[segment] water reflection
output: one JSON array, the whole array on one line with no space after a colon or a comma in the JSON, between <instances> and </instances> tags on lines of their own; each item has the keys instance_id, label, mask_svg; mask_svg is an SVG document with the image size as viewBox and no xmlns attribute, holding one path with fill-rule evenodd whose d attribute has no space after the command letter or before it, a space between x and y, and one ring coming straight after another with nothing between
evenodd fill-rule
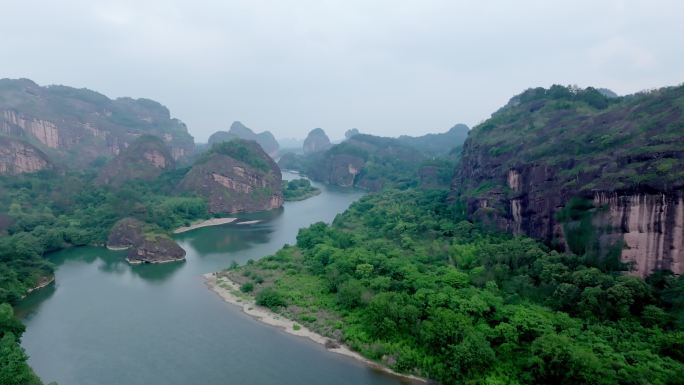
<instances>
[{"instance_id":1,"label":"water reflection","mask_svg":"<svg viewBox=\"0 0 684 385\"><path fill-rule=\"evenodd\" d=\"M181 269L184 267L185 262L171 262L173 263L155 264L141 264L132 266L128 265L128 269L135 275L150 283L161 283L168 279Z\"/></svg>"},{"instance_id":2,"label":"water reflection","mask_svg":"<svg viewBox=\"0 0 684 385\"><path fill-rule=\"evenodd\" d=\"M260 324L233 307L227 305L204 286L200 275L227 267L233 259L240 263L274 253L286 243L294 244L298 229L319 221L329 222L363 194L320 186L323 194L304 201L286 203L284 209L238 216L244 221L261 220L255 224L208 227L174 237L187 252L187 262L179 263L129 266L123 259L126 253L91 247L74 248L53 254L49 257L58 267L56 285L31 294L16 311L28 326L21 343L30 357L29 363L46 382L55 381L61 384L144 385L150 384L185 385L189 384L218 385L233 383L297 385L304 383L325 383L331 385L357 384L361 385L398 384L397 379L375 372L359 363L328 352L323 347Z\"/></svg>"}]
</instances>

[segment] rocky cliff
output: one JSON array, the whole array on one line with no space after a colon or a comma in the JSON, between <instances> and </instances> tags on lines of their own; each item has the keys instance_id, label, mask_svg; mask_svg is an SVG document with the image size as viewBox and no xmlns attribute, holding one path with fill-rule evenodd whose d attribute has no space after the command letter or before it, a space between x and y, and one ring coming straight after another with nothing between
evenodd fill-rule
<instances>
[{"instance_id":1,"label":"rocky cliff","mask_svg":"<svg viewBox=\"0 0 684 385\"><path fill-rule=\"evenodd\" d=\"M126 259L130 264L151 263L163 263L181 261L185 260L186 252L173 240L166 235L154 231L151 225L146 224L133 218L123 218L115 223L110 231L107 241L107 247L111 249L129 249Z\"/></svg>"},{"instance_id":2,"label":"rocky cliff","mask_svg":"<svg viewBox=\"0 0 684 385\"><path fill-rule=\"evenodd\" d=\"M182 180L180 187L183 191L194 193L207 199L210 213L229 213L259 211L268 210L281 207L283 203L283 197L281 189L282 177L280 170L274 162L256 142L235 139L231 141L216 144L205 154L200 158Z\"/></svg>"},{"instance_id":3,"label":"rocky cliff","mask_svg":"<svg viewBox=\"0 0 684 385\"><path fill-rule=\"evenodd\" d=\"M173 169L175 165L175 161L170 150L166 145L163 140L157 137L149 135L143 135L134 141L117 156L113 159L101 170L97 180L100 183L118 186L129 180L139 179L148 181L156 178L165 170Z\"/></svg>"},{"instance_id":4,"label":"rocky cliff","mask_svg":"<svg viewBox=\"0 0 684 385\"><path fill-rule=\"evenodd\" d=\"M13 175L30 172L33 172L48 168L50 166L50 162L46 154L34 146L21 140L0 136L0 175L7 174Z\"/></svg>"},{"instance_id":5,"label":"rocky cliff","mask_svg":"<svg viewBox=\"0 0 684 385\"><path fill-rule=\"evenodd\" d=\"M614 252L625 262L633 262L633 273L644 276L656 269L665 268L683 274L682 233L680 212L684 175L684 87L674 87L621 98L607 97L593 88L581 89L555 86L550 89L534 89L517 96L488 120L471 131L452 184L452 198L464 202L470 214L505 230L541 239L554 247L580 253L593 253L603 258Z\"/></svg>"},{"instance_id":6,"label":"rocky cliff","mask_svg":"<svg viewBox=\"0 0 684 385\"><path fill-rule=\"evenodd\" d=\"M97 158L116 156L140 135L151 134L162 138L170 149L174 159L179 160L190 154L194 147L193 138L188 134L186 126L178 120L171 118L168 109L155 101L143 99L120 98L112 100L103 95L93 91L62 86L52 86L42 87L27 79L0 79L0 134L24 140L36 146L56 161L71 167L84 168Z\"/></svg>"},{"instance_id":7,"label":"rocky cliff","mask_svg":"<svg viewBox=\"0 0 684 385\"><path fill-rule=\"evenodd\" d=\"M271 132L267 131L256 133L238 121L234 121L228 131L219 131L211 135L208 141L210 146L217 143L226 142L236 138L255 141L272 157L276 155L279 148L279 144Z\"/></svg>"},{"instance_id":8,"label":"rocky cliff","mask_svg":"<svg viewBox=\"0 0 684 385\"><path fill-rule=\"evenodd\" d=\"M324 151L330 148L332 145L329 138L322 128L315 128L309 132L303 144L303 150L305 154L310 154Z\"/></svg>"}]
</instances>

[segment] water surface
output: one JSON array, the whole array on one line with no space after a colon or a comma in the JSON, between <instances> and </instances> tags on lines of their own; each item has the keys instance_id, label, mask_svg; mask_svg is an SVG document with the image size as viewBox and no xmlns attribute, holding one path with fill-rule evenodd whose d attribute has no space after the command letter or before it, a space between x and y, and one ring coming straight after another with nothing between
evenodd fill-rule
<instances>
[{"instance_id":1,"label":"water surface","mask_svg":"<svg viewBox=\"0 0 684 385\"><path fill-rule=\"evenodd\" d=\"M304 201L286 203L284 209L239 216L243 220L261 219L261 223L250 225L230 224L205 228L178 235L177 240L187 252L187 262L174 264L130 266L123 261L122 253L99 248L76 248L55 253L49 257L57 265L56 284L32 294L16 310L28 327L21 342L30 357L29 363L45 382L56 381L61 385L120 384L211 385L288 384L398 384L400 380L369 368L353 360L328 352L321 346L251 319L234 306L227 304L204 286L200 275L227 267L233 260L239 263L271 254L287 243L294 244L298 229L318 221L330 221L362 195L358 191L340 190L317 185L323 193Z\"/></svg>"}]
</instances>

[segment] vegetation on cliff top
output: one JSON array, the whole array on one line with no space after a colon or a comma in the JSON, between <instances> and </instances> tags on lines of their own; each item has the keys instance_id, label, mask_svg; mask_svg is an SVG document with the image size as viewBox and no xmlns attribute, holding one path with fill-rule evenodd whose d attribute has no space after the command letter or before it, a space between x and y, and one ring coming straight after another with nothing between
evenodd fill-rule
<instances>
[{"instance_id":1,"label":"vegetation on cliff top","mask_svg":"<svg viewBox=\"0 0 684 385\"><path fill-rule=\"evenodd\" d=\"M413 373L449 384L468 383L511 384L673 384L681 381L684 369L684 278L661 272L645 280L609 271L580 256L556 253L529 239L488 232L465 220L446 203L446 192L409 190L366 196L329 225L318 223L300 231L296 246L287 246L272 256L223 272L252 291L261 303L333 339L339 339L366 356L402 372Z\"/></svg>"},{"instance_id":2,"label":"vegetation on cliff top","mask_svg":"<svg viewBox=\"0 0 684 385\"><path fill-rule=\"evenodd\" d=\"M257 142L267 153L273 153L277 151L279 147L279 144L271 132L267 131L256 133L238 121L232 123L229 131L220 131L216 132L210 136L208 143L210 146L217 143L229 141L238 138L245 140L252 140Z\"/></svg>"},{"instance_id":3,"label":"vegetation on cliff top","mask_svg":"<svg viewBox=\"0 0 684 385\"><path fill-rule=\"evenodd\" d=\"M465 147L464 157L486 155L486 162L504 175L508 170L527 164L546 165L558 170L559 183L577 191L587 191L595 189L613 191L639 187L664 190L684 187L684 86L665 88L623 97L610 97L591 87L584 89L554 85L548 89L540 88L530 89L515 97L489 119L472 130Z\"/></svg>"},{"instance_id":4,"label":"vegetation on cliff top","mask_svg":"<svg viewBox=\"0 0 684 385\"><path fill-rule=\"evenodd\" d=\"M435 133L427 134L422 136L414 137L403 135L398 138L398 140L413 147L429 156L444 156L450 153L454 148L463 144L468 135L469 127L463 124L457 124L448 131L443 133Z\"/></svg>"},{"instance_id":5,"label":"vegetation on cliff top","mask_svg":"<svg viewBox=\"0 0 684 385\"><path fill-rule=\"evenodd\" d=\"M263 172L268 172L270 169L268 162L264 160L263 155L256 142L239 139L236 138L226 142L220 142L213 144L210 150L198 159L196 163L200 164L206 162L212 154L217 154L231 157Z\"/></svg>"}]
</instances>

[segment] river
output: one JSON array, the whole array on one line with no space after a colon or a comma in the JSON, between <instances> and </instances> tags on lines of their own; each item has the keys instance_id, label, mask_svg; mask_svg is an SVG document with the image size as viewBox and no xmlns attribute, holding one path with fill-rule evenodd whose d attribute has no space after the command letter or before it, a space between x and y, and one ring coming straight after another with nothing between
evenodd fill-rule
<instances>
[{"instance_id":1,"label":"river","mask_svg":"<svg viewBox=\"0 0 684 385\"><path fill-rule=\"evenodd\" d=\"M227 267L233 261L241 263L271 254L287 243L294 244L298 229L319 221L329 222L361 196L361 192L338 189L317 184L323 193L304 201L286 203L283 209L270 212L239 215L241 220L260 219L260 223L249 225L231 224L200 229L175 236L187 253L187 262L174 264L130 266L123 261L122 253L91 247L68 249L48 256L57 266L55 284L31 294L16 309L27 328L21 343L30 357L28 362L45 382L56 381L61 385L155 385L238 385L261 384L285 385L318 384L399 384L402 380L370 368L354 360L326 351L322 346L260 323L241 312L239 308L225 303L204 285L201 275ZM284 174L284 179L292 178L293 174Z\"/></svg>"}]
</instances>

